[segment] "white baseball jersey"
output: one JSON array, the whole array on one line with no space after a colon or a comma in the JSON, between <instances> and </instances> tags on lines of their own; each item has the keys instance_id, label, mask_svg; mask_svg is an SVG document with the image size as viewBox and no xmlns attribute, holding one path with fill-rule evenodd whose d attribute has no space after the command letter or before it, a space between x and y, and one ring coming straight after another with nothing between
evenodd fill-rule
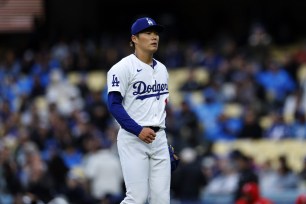
<instances>
[{"instance_id":1,"label":"white baseball jersey","mask_svg":"<svg viewBox=\"0 0 306 204\"><path fill-rule=\"evenodd\" d=\"M120 92L123 98L123 106L131 118L137 123L142 126L157 126L165 129L166 105L169 99L168 82L169 75L165 66L160 61L154 60L157 62L154 68L138 59L134 54L132 54L124 58L114 65L112 67L107 74L107 79L108 93L114 91Z\"/></svg>"}]
</instances>

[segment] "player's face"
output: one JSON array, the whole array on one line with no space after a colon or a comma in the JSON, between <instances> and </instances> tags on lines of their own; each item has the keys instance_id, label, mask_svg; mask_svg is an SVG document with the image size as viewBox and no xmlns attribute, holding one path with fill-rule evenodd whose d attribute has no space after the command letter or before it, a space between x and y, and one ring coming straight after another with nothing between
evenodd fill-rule
<instances>
[{"instance_id":1,"label":"player's face","mask_svg":"<svg viewBox=\"0 0 306 204\"><path fill-rule=\"evenodd\" d=\"M142 32L138 34L138 37L134 36L136 37L133 41L138 48L144 51L146 51L152 53L156 52L158 48L159 39L159 35L157 31L152 30L148 30L143 32Z\"/></svg>"}]
</instances>

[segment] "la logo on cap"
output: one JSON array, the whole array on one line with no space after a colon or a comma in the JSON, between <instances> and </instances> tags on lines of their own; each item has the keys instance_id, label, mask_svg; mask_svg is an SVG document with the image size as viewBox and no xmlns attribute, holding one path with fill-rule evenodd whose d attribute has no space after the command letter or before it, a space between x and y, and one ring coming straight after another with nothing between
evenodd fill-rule
<instances>
[{"instance_id":1,"label":"la logo on cap","mask_svg":"<svg viewBox=\"0 0 306 204\"><path fill-rule=\"evenodd\" d=\"M147 21L149 25L153 25L154 23L148 18L146 18Z\"/></svg>"}]
</instances>

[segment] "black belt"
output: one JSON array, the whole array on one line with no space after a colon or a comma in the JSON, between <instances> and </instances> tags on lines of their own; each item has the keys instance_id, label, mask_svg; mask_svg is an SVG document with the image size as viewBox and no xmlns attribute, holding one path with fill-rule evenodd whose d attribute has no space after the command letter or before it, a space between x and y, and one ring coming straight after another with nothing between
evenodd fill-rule
<instances>
[{"instance_id":1,"label":"black belt","mask_svg":"<svg viewBox=\"0 0 306 204\"><path fill-rule=\"evenodd\" d=\"M151 128L154 132L158 132L161 128L157 126L147 126L145 127Z\"/></svg>"}]
</instances>

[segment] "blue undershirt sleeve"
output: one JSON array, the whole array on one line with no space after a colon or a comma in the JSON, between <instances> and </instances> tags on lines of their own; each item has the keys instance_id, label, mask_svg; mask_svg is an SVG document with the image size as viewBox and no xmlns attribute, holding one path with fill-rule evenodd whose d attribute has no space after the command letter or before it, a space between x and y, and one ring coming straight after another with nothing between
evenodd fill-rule
<instances>
[{"instance_id":1,"label":"blue undershirt sleeve","mask_svg":"<svg viewBox=\"0 0 306 204\"><path fill-rule=\"evenodd\" d=\"M120 93L120 92L115 91L108 93L108 106L109 110L113 116L115 118L122 128L131 133L137 136L139 135L142 130L143 127L136 123L128 114L122 105L122 102L123 98Z\"/></svg>"}]
</instances>

